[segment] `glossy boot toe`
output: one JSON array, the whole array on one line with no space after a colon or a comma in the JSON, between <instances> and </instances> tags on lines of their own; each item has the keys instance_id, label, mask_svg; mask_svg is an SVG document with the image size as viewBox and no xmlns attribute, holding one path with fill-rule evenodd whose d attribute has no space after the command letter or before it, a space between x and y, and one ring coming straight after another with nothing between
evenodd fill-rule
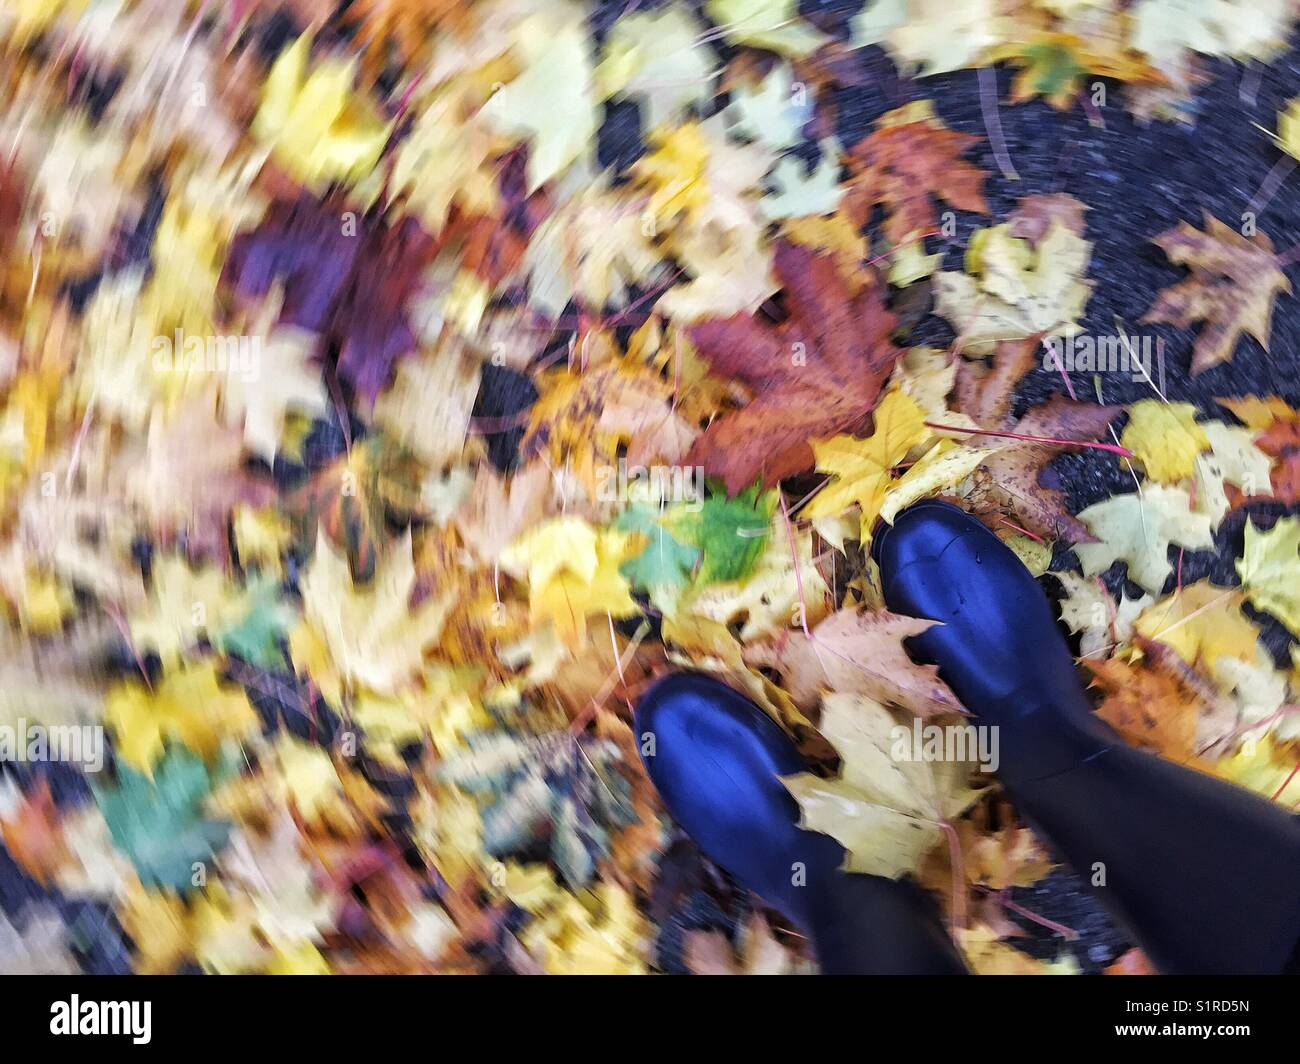
<instances>
[{"instance_id":1,"label":"glossy boot toe","mask_svg":"<svg viewBox=\"0 0 1300 1064\"><path fill-rule=\"evenodd\" d=\"M1274 973L1300 966L1300 824L1280 806L1207 775L1126 745L1094 714L1045 595L1014 553L981 523L955 507L933 501L913 506L875 537L873 553L880 566L885 600L892 611L943 622L912 640L912 653L933 663L969 711L998 730L1000 753L999 777L1021 813L1087 881L1112 914L1129 929L1161 971L1183 973Z\"/></svg>"},{"instance_id":2,"label":"glossy boot toe","mask_svg":"<svg viewBox=\"0 0 1300 1064\"><path fill-rule=\"evenodd\" d=\"M987 526L953 505L931 499L908 508L873 537L872 553L880 568L885 601L891 611L942 622L909 641L914 656L935 665L966 708L986 724L1001 726L1002 741L1026 747L1011 761L1050 776L1112 745L1114 734L1094 716L1070 650L1041 587L1019 559Z\"/></svg>"},{"instance_id":3,"label":"glossy boot toe","mask_svg":"<svg viewBox=\"0 0 1300 1064\"><path fill-rule=\"evenodd\" d=\"M779 778L805 771L807 766L787 736L759 707L722 682L703 674L679 673L662 678L645 693L636 710L635 725L646 768L672 817L708 856L796 923L807 924L806 896L794 882L797 861L810 873L828 876L842 861L843 851L831 838L798 828L799 808Z\"/></svg>"},{"instance_id":4,"label":"glossy boot toe","mask_svg":"<svg viewBox=\"0 0 1300 1064\"><path fill-rule=\"evenodd\" d=\"M662 678L643 695L636 710L635 725L644 763L671 816L710 858L806 932L812 940L824 974L959 974L966 971L925 892L910 882L841 872L845 851L831 837L798 828L799 810L779 778L804 771L808 768L791 741L759 707L722 682L703 674L681 673Z\"/></svg>"}]
</instances>

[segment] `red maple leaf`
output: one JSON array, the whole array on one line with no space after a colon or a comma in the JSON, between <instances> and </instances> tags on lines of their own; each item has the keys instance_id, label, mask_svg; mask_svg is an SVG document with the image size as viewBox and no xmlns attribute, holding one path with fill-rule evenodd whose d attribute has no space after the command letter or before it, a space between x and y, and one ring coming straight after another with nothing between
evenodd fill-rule
<instances>
[{"instance_id":1,"label":"red maple leaf","mask_svg":"<svg viewBox=\"0 0 1300 1064\"><path fill-rule=\"evenodd\" d=\"M774 271L783 288L788 316L778 324L761 309L756 315L739 314L696 324L689 331L691 341L717 374L733 377L757 393L748 405L713 422L692 447L686 462L703 466L707 475L721 478L733 495L761 476L765 486L809 468L815 461L809 441L832 436L860 425L878 402L880 389L901 352L889 339L896 319L885 309L879 284L871 284L854 297L837 270L833 257L782 241L775 250Z\"/></svg>"}]
</instances>

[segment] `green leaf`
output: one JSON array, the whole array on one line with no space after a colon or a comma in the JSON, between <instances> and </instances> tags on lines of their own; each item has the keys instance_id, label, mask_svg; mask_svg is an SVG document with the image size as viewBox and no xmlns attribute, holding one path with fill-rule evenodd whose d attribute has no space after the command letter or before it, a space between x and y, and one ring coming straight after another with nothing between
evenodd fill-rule
<instances>
[{"instance_id":1,"label":"green leaf","mask_svg":"<svg viewBox=\"0 0 1300 1064\"><path fill-rule=\"evenodd\" d=\"M1074 51L1068 45L1054 41L1030 44L1023 53L1028 63L1029 84L1034 93L1051 99L1070 95L1077 82L1087 72L1077 61Z\"/></svg>"},{"instance_id":2,"label":"green leaf","mask_svg":"<svg viewBox=\"0 0 1300 1064\"><path fill-rule=\"evenodd\" d=\"M696 512L679 506L670 512L672 531L684 542L699 548L703 554L703 560L694 582L699 587L742 580L750 573L764 550L777 500L775 491L762 493L757 484L730 499L721 490L711 494Z\"/></svg>"},{"instance_id":3,"label":"green leaf","mask_svg":"<svg viewBox=\"0 0 1300 1064\"><path fill-rule=\"evenodd\" d=\"M203 760L182 747L173 747L155 767L152 779L119 762L116 789L94 788L95 798L109 826L115 845L130 858L144 884L184 891L192 887L193 865L208 858L227 839L229 824L202 818L200 807L215 782Z\"/></svg>"},{"instance_id":4,"label":"green leaf","mask_svg":"<svg viewBox=\"0 0 1300 1064\"><path fill-rule=\"evenodd\" d=\"M637 505L623 512L615 524L616 529L641 533L649 537L650 541L642 553L624 563L619 569L635 588L647 590L655 607L669 614L676 602L677 592L688 583L690 576L701 556L701 551L676 539L662 523L660 512L642 505Z\"/></svg>"},{"instance_id":5,"label":"green leaf","mask_svg":"<svg viewBox=\"0 0 1300 1064\"><path fill-rule=\"evenodd\" d=\"M296 611L283 599L280 584L266 578L257 582L250 590L250 609L238 624L213 635L213 643L222 653L234 654L251 665L268 670L283 669L286 665L284 642L287 631L297 617Z\"/></svg>"}]
</instances>

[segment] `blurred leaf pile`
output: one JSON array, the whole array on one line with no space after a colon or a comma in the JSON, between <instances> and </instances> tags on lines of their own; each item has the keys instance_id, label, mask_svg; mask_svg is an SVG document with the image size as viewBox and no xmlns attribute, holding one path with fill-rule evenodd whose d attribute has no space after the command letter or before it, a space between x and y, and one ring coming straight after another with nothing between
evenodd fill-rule
<instances>
[{"instance_id":1,"label":"blurred leaf pile","mask_svg":"<svg viewBox=\"0 0 1300 1064\"><path fill-rule=\"evenodd\" d=\"M239 0L5 0L0 5L0 726L101 728L103 769L10 756L0 776L0 970L223 973L797 971L812 967L802 940L701 858L665 817L641 768L630 708L651 678L682 665L715 672L764 706L825 771L790 783L802 800L832 791L863 816L810 814L807 825L842 839L853 871L916 876L940 895L978 971L1064 971L1014 949L1004 892L1040 879L1051 863L1004 799L951 769L899 782L871 774L891 722L956 719L957 699L902 646L924 624L885 612L867 549L874 527L920 497L945 496L981 517L1055 590L1106 717L1130 741L1295 805L1300 671L1258 640L1264 622L1300 637L1300 412L1274 394L1227 398L1213 415L1155 393L1125 409L1061 395L1024 409L1014 392L1051 343L1074 335L1096 284L1085 206L1065 193L1028 195L1005 217L990 216L978 137L948 128L928 99L886 112L856 145L837 140L837 101L869 77L861 57L881 49L910 77L1007 62L1018 70L1009 100L1088 108L1098 78L1146 120L1186 119L1208 55L1268 63L1282 48L1297 13L1287 0L877 0L841 15L803 16L793 0L578 4L557 0ZM1268 346L1274 300L1289 298L1288 255L1212 216L1158 235L1157 246L1187 276L1161 293L1147 320L1177 325L1187 342L1170 356L1195 372L1228 361L1245 335ZM1138 488L1072 513L1051 464L1064 452L1123 465ZM1183 552L1210 549L1227 515L1260 502L1230 587L1182 580ZM613 160L600 135L609 113L631 108L646 136ZM946 351L916 344L908 333L930 303L957 337ZM942 269L955 211L978 222L958 268ZM920 815L939 826L897 846L897 817ZM1294 110L1277 125L1282 150L1298 152Z\"/></svg>"}]
</instances>

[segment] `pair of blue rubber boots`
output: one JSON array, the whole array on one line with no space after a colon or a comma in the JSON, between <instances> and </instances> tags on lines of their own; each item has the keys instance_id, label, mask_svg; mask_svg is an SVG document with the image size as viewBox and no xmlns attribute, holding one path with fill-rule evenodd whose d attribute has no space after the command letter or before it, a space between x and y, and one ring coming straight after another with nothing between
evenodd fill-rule
<instances>
[{"instance_id":1,"label":"pair of blue rubber boots","mask_svg":"<svg viewBox=\"0 0 1300 1064\"><path fill-rule=\"evenodd\" d=\"M1085 879L1161 971L1171 973L1284 973L1300 967L1300 820L1250 792L1129 747L1095 715L1045 594L1018 558L985 526L953 505L931 500L911 507L872 541L887 605L894 612L941 622L909 642L915 659L934 665L978 723L999 727L1001 782L1025 820ZM827 974L957 974L967 971L929 896L912 882L841 872L845 852L831 837L800 829L798 808L779 779L808 769L789 738L759 707L720 681L698 673L669 674L646 691L636 710L637 734L654 736L645 765L670 814L708 856L808 934Z\"/></svg>"}]
</instances>

